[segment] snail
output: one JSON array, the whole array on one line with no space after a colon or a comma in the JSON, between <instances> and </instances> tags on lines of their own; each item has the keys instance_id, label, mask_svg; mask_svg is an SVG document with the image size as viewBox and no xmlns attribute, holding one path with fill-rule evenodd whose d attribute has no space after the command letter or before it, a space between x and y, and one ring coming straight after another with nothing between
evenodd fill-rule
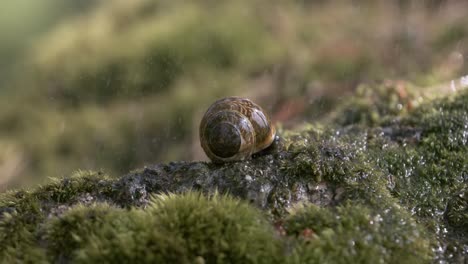
<instances>
[{"instance_id":1,"label":"snail","mask_svg":"<svg viewBox=\"0 0 468 264\"><path fill-rule=\"evenodd\" d=\"M216 163L249 159L251 155L264 149L271 145L275 138L276 131L269 118L265 113L262 108L248 99L237 97L228 97L216 101L209 107L202 119L199 130L201 146L209 158Z\"/></svg>"}]
</instances>

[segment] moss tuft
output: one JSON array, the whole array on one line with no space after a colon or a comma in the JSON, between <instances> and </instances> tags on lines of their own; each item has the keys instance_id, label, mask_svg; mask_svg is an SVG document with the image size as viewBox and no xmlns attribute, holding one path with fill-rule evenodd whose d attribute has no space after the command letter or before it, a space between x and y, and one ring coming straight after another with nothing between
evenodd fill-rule
<instances>
[{"instance_id":1,"label":"moss tuft","mask_svg":"<svg viewBox=\"0 0 468 264\"><path fill-rule=\"evenodd\" d=\"M37 242L37 226L44 220L44 216L41 211L41 206L38 200L24 192L19 192L14 194L4 195L1 201L3 205L1 212L4 213L0 215L0 259L21 259L25 261L30 257L42 255L34 248Z\"/></svg>"},{"instance_id":2,"label":"moss tuft","mask_svg":"<svg viewBox=\"0 0 468 264\"><path fill-rule=\"evenodd\" d=\"M94 232L103 228L114 218L120 218L121 210L103 203L101 204L95 204L88 206L79 205L71 209L59 217L54 218L47 222L42 239L45 241L48 255L53 262L59 262L68 261L74 259L78 250L88 244Z\"/></svg>"},{"instance_id":3,"label":"moss tuft","mask_svg":"<svg viewBox=\"0 0 468 264\"><path fill-rule=\"evenodd\" d=\"M146 209L125 210L113 208L108 205L80 206L72 209L59 218L51 220L47 225L45 239L49 254L53 257L53 261L71 260L86 263L112 262L165 263L191 263L201 261L205 263L222 263L226 262L243 263L270 263L278 261L281 252L280 241L276 238L272 229L258 211L239 200L217 194L207 197L197 193L188 193L183 195L162 195L155 197Z\"/></svg>"},{"instance_id":4,"label":"moss tuft","mask_svg":"<svg viewBox=\"0 0 468 264\"><path fill-rule=\"evenodd\" d=\"M76 173L71 177L59 180L54 178L51 183L37 188L32 191L11 191L1 195L0 200L0 241L0 258L22 259L22 255L26 258L37 256L42 256L43 252L39 249L33 246L41 242L41 232L40 227L43 222L50 217L60 214L64 211L68 210L69 206L76 203L86 204L86 194L93 195L91 200L95 199L101 194L106 192L106 188L103 183L105 182L106 176L99 172L86 172L82 171Z\"/></svg>"},{"instance_id":5,"label":"moss tuft","mask_svg":"<svg viewBox=\"0 0 468 264\"><path fill-rule=\"evenodd\" d=\"M454 193L450 199L447 208L445 212L445 217L451 227L455 228L459 228L461 230L468 230L468 201L467 197L468 193L468 188L465 189L458 193Z\"/></svg>"},{"instance_id":6,"label":"moss tuft","mask_svg":"<svg viewBox=\"0 0 468 264\"><path fill-rule=\"evenodd\" d=\"M97 195L109 195L112 190L107 181L108 179L107 175L101 172L83 171L79 171L70 177L59 179L55 178L50 180L53 182L41 187L36 190L34 195L39 199L41 199L57 203L68 203L77 202L81 195L87 193L94 193Z\"/></svg>"},{"instance_id":7,"label":"moss tuft","mask_svg":"<svg viewBox=\"0 0 468 264\"><path fill-rule=\"evenodd\" d=\"M347 204L333 209L321 208L314 205L308 205L287 218L285 226L287 233L299 239L290 259L292 263L422 263L428 263L431 258L431 252L428 241L423 235L422 229L413 221L409 215L395 208L390 210L376 211L362 205Z\"/></svg>"},{"instance_id":8,"label":"moss tuft","mask_svg":"<svg viewBox=\"0 0 468 264\"><path fill-rule=\"evenodd\" d=\"M344 125L358 124L370 126L374 126L380 124L384 120L388 120L398 116L403 115L413 108L417 94L414 87L410 84L402 81L387 81L380 84L362 84L358 87L354 97L346 103L343 104L333 119L333 124Z\"/></svg>"}]
</instances>

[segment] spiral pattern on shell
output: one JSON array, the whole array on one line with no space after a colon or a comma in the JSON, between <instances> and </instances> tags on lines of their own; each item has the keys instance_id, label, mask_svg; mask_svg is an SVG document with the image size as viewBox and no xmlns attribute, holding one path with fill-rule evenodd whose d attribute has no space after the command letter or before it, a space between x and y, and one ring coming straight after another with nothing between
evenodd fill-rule
<instances>
[{"instance_id":1,"label":"spiral pattern on shell","mask_svg":"<svg viewBox=\"0 0 468 264\"><path fill-rule=\"evenodd\" d=\"M212 104L204 115L200 125L200 140L202 148L210 159L214 162L221 162L241 160L247 159L253 154L266 148L271 145L275 137L276 132L269 118L265 113L262 108L248 99L237 97L228 97L219 100Z\"/></svg>"}]
</instances>

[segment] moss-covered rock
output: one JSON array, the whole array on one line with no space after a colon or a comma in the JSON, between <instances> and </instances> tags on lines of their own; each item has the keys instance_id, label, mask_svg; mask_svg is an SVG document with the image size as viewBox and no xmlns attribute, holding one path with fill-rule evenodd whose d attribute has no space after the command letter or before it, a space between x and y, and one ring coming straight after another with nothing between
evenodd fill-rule
<instances>
[{"instance_id":1,"label":"moss-covered rock","mask_svg":"<svg viewBox=\"0 0 468 264\"><path fill-rule=\"evenodd\" d=\"M468 73L468 63L463 63L463 54L468 54L468 45L459 45L468 41L468 16L463 13L468 7L459 1L419 1L407 5L397 1L363 1L357 9L355 3L347 1L314 1L248 0L224 1L203 0L198 2L153 0L75 1L46 0L38 7L22 8L25 3L18 1L2 7L4 21L0 25L0 32L8 33L0 45L1 58L0 95L0 188L12 188L42 181L46 178L67 175L78 169L98 170L102 168L116 177L145 164L175 160L200 159L196 151L186 151L196 136L196 121L211 102L223 96L240 95L252 97L276 118L292 124L301 119L308 122L337 120L342 124L374 124L387 115L399 115L419 101L399 88L380 89L375 93L375 85L363 85L357 90L363 95L344 107L350 109L335 119L326 115L342 102L340 95L348 95L359 83L390 78L403 78L424 86ZM30 35L10 48L14 35L23 34L28 24L37 29L46 21L33 19L38 15L50 22L59 16L63 19L40 36L40 41L32 41L30 49L19 57L9 56L32 39ZM9 20L16 21L20 27L13 30ZM436 3L437 12L426 6ZM71 6L80 7L74 15Z\"/></svg>"},{"instance_id":2,"label":"moss-covered rock","mask_svg":"<svg viewBox=\"0 0 468 264\"><path fill-rule=\"evenodd\" d=\"M333 208L320 208L314 205L310 205L295 212L286 220L286 231L297 238L297 246L291 258L291 262L298 263L424 263L429 262L428 247L429 241L425 238L422 228L412 219L408 213L396 208L389 208L385 210L371 210L367 207L357 204L345 203L347 204Z\"/></svg>"},{"instance_id":3,"label":"moss-covered rock","mask_svg":"<svg viewBox=\"0 0 468 264\"><path fill-rule=\"evenodd\" d=\"M81 205L73 208L62 215L47 222L45 230L48 254L53 262L74 261L81 263L115 262L138 263L220 263L225 262L248 263L270 263L278 261L281 255L280 242L260 212L236 199L217 195L206 197L194 192L183 195L160 195L153 199L145 210L140 209L124 210L105 204L96 204L86 207Z\"/></svg>"},{"instance_id":4,"label":"moss-covered rock","mask_svg":"<svg viewBox=\"0 0 468 264\"><path fill-rule=\"evenodd\" d=\"M11 191L0 196L0 258L10 260L43 260L47 262L108 262L122 260L144 262L180 260L189 263L259 263L341 263L357 262L426 263L433 261L464 262L468 253L467 209L468 141L468 89L446 97L426 102L403 111L379 112L383 117L369 123L367 118L325 126L311 125L296 131L282 131L272 147L246 161L223 164L199 162L175 162L150 166L116 179L100 173L84 172L30 190ZM365 93L352 100L367 102ZM345 115L350 106L335 115Z\"/></svg>"}]
</instances>

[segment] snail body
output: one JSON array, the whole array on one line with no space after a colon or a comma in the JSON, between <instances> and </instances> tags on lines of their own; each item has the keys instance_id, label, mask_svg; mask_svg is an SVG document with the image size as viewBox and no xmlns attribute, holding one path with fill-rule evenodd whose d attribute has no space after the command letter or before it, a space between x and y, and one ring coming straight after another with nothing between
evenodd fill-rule
<instances>
[{"instance_id":1,"label":"snail body","mask_svg":"<svg viewBox=\"0 0 468 264\"><path fill-rule=\"evenodd\" d=\"M248 99L237 97L228 97L219 100L212 104L207 111L202 119L200 126L200 140L202 148L210 159L214 162L223 162L241 160L247 159L253 154L267 148L274 140L276 132L275 128L271 125L271 121L262 108Z\"/></svg>"}]
</instances>

